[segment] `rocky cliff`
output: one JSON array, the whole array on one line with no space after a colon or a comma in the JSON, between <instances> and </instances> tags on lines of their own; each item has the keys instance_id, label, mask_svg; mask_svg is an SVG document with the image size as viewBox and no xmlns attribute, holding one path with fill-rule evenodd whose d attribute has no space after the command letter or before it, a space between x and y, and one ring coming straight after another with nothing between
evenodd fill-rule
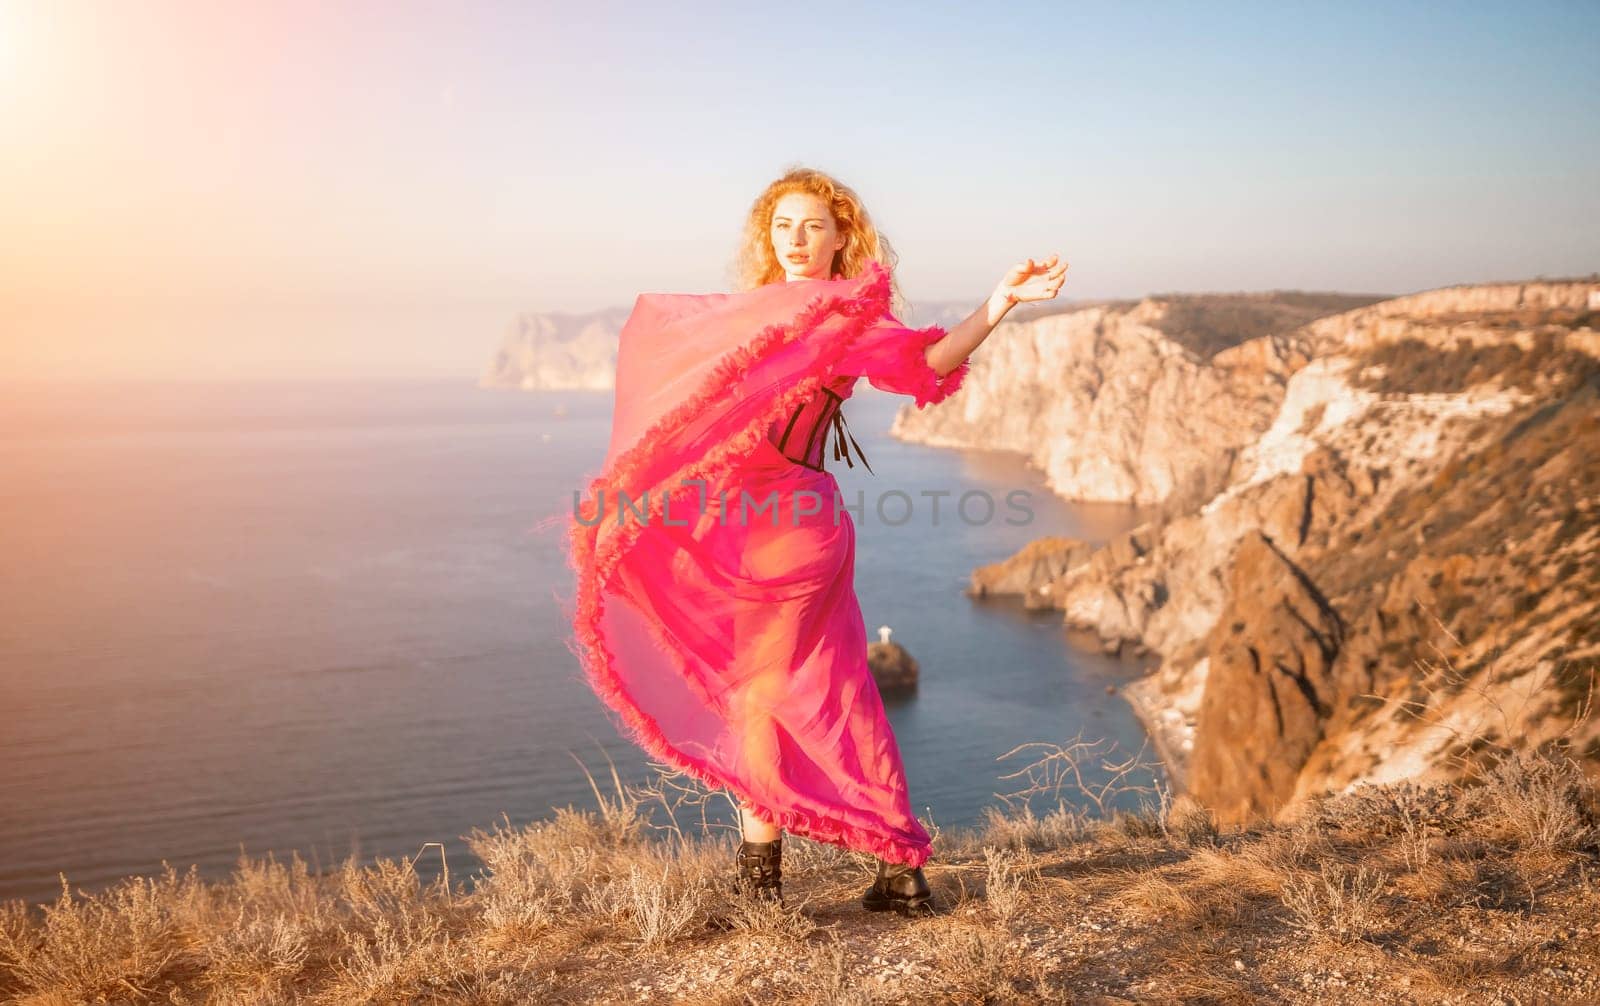
<instances>
[{"instance_id":1,"label":"rocky cliff","mask_svg":"<svg viewBox=\"0 0 1600 1006\"><path fill-rule=\"evenodd\" d=\"M1215 349L1151 333L1178 312L1151 300L1124 312L1088 311L996 332L997 352L975 365L967 387L939 410L901 417L900 432L932 441L1026 450L1069 498L1161 503L1159 518L1096 550L1057 541L974 573L972 593L1015 592L1118 648L1153 651L1160 669L1127 689L1181 785L1229 819L1293 811L1310 794L1364 781L1465 776L1483 745L1561 740L1594 764L1600 760L1600 728L1584 713L1600 650L1600 339L1600 280L1457 287L1386 300Z\"/></svg>"},{"instance_id":2,"label":"rocky cliff","mask_svg":"<svg viewBox=\"0 0 1600 1006\"><path fill-rule=\"evenodd\" d=\"M630 309L612 308L586 314L548 313L525 313L514 319L500 347L479 380L479 387L523 389L611 389L614 385L619 333Z\"/></svg>"},{"instance_id":3,"label":"rocky cliff","mask_svg":"<svg viewBox=\"0 0 1600 1006\"><path fill-rule=\"evenodd\" d=\"M1136 303L1109 302L1022 323L1004 323L985 342L957 399L937 410L903 410L891 432L900 437L936 445L1014 450L1025 454L1044 471L1049 488L1073 500L1154 503L1180 493L1193 496L1222 483L1230 456L1258 438L1276 413L1288 377L1310 360L1311 344L1300 328L1308 320L1376 300L1368 295L1261 294L1149 298Z\"/></svg>"}]
</instances>

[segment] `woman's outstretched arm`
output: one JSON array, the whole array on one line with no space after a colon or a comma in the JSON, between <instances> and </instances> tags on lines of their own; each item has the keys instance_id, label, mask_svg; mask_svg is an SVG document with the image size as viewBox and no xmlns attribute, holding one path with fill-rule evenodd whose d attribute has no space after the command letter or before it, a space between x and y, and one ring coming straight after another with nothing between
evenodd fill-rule
<instances>
[{"instance_id":1,"label":"woman's outstretched arm","mask_svg":"<svg viewBox=\"0 0 1600 1006\"><path fill-rule=\"evenodd\" d=\"M1009 310L1019 302L1052 299L1059 291L1069 264L1054 253L1048 260L1037 262L1030 258L1009 271L985 302L958 324L948 329L944 336L927 347L925 354L928 364L942 377L952 372L980 345Z\"/></svg>"}]
</instances>

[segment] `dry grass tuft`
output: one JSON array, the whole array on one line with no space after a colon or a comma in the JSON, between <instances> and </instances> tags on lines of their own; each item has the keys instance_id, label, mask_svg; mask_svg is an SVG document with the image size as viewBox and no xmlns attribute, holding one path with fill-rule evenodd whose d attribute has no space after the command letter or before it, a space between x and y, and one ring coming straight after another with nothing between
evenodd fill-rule
<instances>
[{"instance_id":1,"label":"dry grass tuft","mask_svg":"<svg viewBox=\"0 0 1600 1006\"><path fill-rule=\"evenodd\" d=\"M1216 816L1212 810L1201 805L1190 796L1181 795L1170 804L1160 821L1163 833L1170 842L1186 847L1213 846L1220 838Z\"/></svg>"},{"instance_id":2,"label":"dry grass tuft","mask_svg":"<svg viewBox=\"0 0 1600 1006\"><path fill-rule=\"evenodd\" d=\"M1476 818L1478 829L1487 834L1507 834L1524 848L1544 850L1571 850L1594 844L1597 837L1590 787L1580 768L1570 757L1540 752L1511 751L1499 760L1488 774L1482 786L1470 792L1470 810L1482 811Z\"/></svg>"},{"instance_id":3,"label":"dry grass tuft","mask_svg":"<svg viewBox=\"0 0 1600 1006\"><path fill-rule=\"evenodd\" d=\"M1285 880L1283 891L1283 904L1289 909L1296 925L1310 933L1324 935L1343 941L1361 940L1379 929L1383 921L1383 894L1387 879L1383 874L1363 866L1352 868L1336 862L1323 863L1317 877L1297 876Z\"/></svg>"},{"instance_id":4,"label":"dry grass tuft","mask_svg":"<svg viewBox=\"0 0 1600 1006\"><path fill-rule=\"evenodd\" d=\"M1043 883L1037 859L1027 851L1016 851L993 847L985 847L984 854L987 870L985 889L985 900L994 919L1001 924L1010 923L1024 908L1032 895Z\"/></svg>"},{"instance_id":5,"label":"dry grass tuft","mask_svg":"<svg viewBox=\"0 0 1600 1006\"><path fill-rule=\"evenodd\" d=\"M954 999L984 1003L1021 1002L1027 970L1019 944L1012 934L1003 928L960 925L934 925L919 930L919 942L926 956L937 962L938 974Z\"/></svg>"},{"instance_id":6,"label":"dry grass tuft","mask_svg":"<svg viewBox=\"0 0 1600 1006\"><path fill-rule=\"evenodd\" d=\"M167 864L160 879L130 878L98 896L75 896L64 876L58 900L43 907L43 925L20 924L14 911L0 934L0 960L15 984L28 991L51 992L78 1001L112 1001L148 995L175 976L191 943L184 923L206 896L193 867L181 877Z\"/></svg>"}]
</instances>

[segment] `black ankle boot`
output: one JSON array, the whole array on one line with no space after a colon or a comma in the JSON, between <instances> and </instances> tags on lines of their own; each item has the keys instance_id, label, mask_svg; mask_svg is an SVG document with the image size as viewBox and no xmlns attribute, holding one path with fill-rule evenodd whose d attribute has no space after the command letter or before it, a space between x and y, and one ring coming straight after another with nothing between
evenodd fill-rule
<instances>
[{"instance_id":1,"label":"black ankle boot","mask_svg":"<svg viewBox=\"0 0 1600 1006\"><path fill-rule=\"evenodd\" d=\"M921 868L897 863L890 863L879 858L877 878L862 898L863 907L869 911L893 910L904 916L909 917L935 914L930 887Z\"/></svg>"},{"instance_id":2,"label":"black ankle boot","mask_svg":"<svg viewBox=\"0 0 1600 1006\"><path fill-rule=\"evenodd\" d=\"M774 901L783 905L781 877L782 834L770 842L742 841L738 851L735 892L753 895L758 899Z\"/></svg>"}]
</instances>

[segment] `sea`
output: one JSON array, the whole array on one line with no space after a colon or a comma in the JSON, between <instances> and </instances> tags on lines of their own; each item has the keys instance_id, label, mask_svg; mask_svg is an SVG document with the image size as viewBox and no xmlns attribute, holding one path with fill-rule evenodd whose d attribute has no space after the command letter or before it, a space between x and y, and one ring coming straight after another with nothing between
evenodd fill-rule
<instances>
[{"instance_id":1,"label":"sea","mask_svg":"<svg viewBox=\"0 0 1600 1006\"><path fill-rule=\"evenodd\" d=\"M42 903L172 868L220 881L244 858L300 856L315 869L401 857L430 879L444 866L469 882L478 866L465 840L472 832L545 820L559 807L595 808L597 795L658 779L646 756L619 733L568 649L571 583L560 528L601 463L609 436L611 392L484 389L467 380L15 383L0 388L0 898ZM1058 613L1026 611L1016 599L974 600L963 593L971 571L1047 534L1104 541L1142 518L1132 507L1064 503L1016 453L929 448L887 436L895 411L912 405L861 383L844 413L871 466L837 471L847 502L861 489L866 508L857 519L856 585L870 636L884 625L921 665L917 690L886 700L918 814L936 828L980 826L987 808L1032 808L1130 806L1149 799L1160 768L1109 798L1096 791L1121 762L1153 764L1143 729L1115 689L1144 670L1064 630ZM732 836L737 813L727 799L712 801L712 826ZM1086 784L1058 786L1069 753L1085 772Z\"/></svg>"}]
</instances>

